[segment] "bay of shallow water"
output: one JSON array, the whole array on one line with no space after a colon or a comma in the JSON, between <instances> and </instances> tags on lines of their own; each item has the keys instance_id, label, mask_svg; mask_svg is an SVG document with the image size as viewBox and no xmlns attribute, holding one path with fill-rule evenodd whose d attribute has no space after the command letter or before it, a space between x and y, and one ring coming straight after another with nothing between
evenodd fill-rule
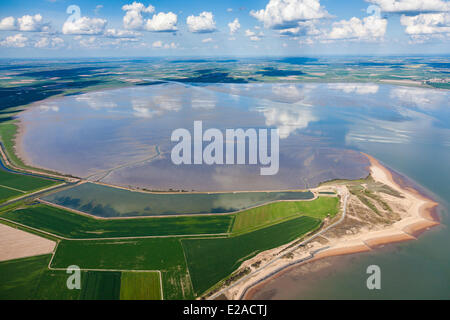
<instances>
[{"instance_id":1,"label":"bay of shallow water","mask_svg":"<svg viewBox=\"0 0 450 320\"><path fill-rule=\"evenodd\" d=\"M419 241L390 245L371 253L333 259L331 266L312 273L296 274L294 270L268 284L260 293L260 297L300 299L321 298L450 298L450 234L449 230L450 170L450 112L448 91L373 84L224 84L197 86L169 84L106 91L41 102L20 115L26 130L21 141L24 153L32 164L84 177L91 176L113 184L143 186L151 189L238 190L295 189L317 185L321 181L336 178L354 178L366 176L368 162L357 151L367 152L424 187L441 203L440 210L442 225L420 236ZM276 176L266 178L259 176L259 166L216 167L212 166L173 166L170 161L170 134L174 128L192 129L193 120L203 120L204 128L279 128L281 136L280 151L280 173ZM370 291L365 287L367 265L380 265L382 273L382 290Z\"/></svg>"}]
</instances>

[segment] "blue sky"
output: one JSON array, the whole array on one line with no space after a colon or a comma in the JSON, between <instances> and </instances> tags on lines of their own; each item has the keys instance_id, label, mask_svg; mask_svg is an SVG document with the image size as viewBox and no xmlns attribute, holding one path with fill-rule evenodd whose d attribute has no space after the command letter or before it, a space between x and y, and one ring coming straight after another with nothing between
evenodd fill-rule
<instances>
[{"instance_id":1,"label":"blue sky","mask_svg":"<svg viewBox=\"0 0 450 320\"><path fill-rule=\"evenodd\" d=\"M356 55L379 54L448 54L450 46L450 3L445 0L278 0L216 1L193 0L187 1L131 1L18 0L0 2L0 57L78 57L109 56L220 56L317 55L352 54ZM65 11L71 4L80 8L80 15L75 9L73 17Z\"/></svg>"}]
</instances>

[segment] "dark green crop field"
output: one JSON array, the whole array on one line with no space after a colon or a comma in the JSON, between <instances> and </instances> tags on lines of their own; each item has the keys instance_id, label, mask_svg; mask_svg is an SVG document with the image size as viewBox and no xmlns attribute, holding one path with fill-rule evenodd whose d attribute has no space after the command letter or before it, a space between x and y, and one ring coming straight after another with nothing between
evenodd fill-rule
<instances>
[{"instance_id":1,"label":"dark green crop field","mask_svg":"<svg viewBox=\"0 0 450 320\"><path fill-rule=\"evenodd\" d=\"M8 172L0 169L0 185L20 190L24 192L28 192L31 191L50 186L57 183L54 181L45 179L32 176L25 175Z\"/></svg>"},{"instance_id":2,"label":"dark green crop field","mask_svg":"<svg viewBox=\"0 0 450 320\"><path fill-rule=\"evenodd\" d=\"M74 240L63 240L59 244L52 263L52 268L65 268L71 265L77 265L83 269L146 270L169 270L180 265L185 265L185 261L181 244L177 238L152 238L148 239L118 240L100 240L96 241Z\"/></svg>"},{"instance_id":3,"label":"dark green crop field","mask_svg":"<svg viewBox=\"0 0 450 320\"><path fill-rule=\"evenodd\" d=\"M97 219L50 206L39 204L8 212L1 215L0 216L19 223L55 234L63 237L72 238L97 238L120 237L157 236L180 235L228 233L234 216L229 215L180 217L117 219Z\"/></svg>"},{"instance_id":4,"label":"dark green crop field","mask_svg":"<svg viewBox=\"0 0 450 320\"><path fill-rule=\"evenodd\" d=\"M225 278L238 268L241 263L246 260L265 250L271 249L287 243L316 229L320 226L321 220L316 218L308 217L304 216L252 232L237 236L226 238L202 239L186 239L182 240L183 245L188 263L188 267L195 293L198 295L204 292L218 282Z\"/></svg>"},{"instance_id":5,"label":"dark green crop field","mask_svg":"<svg viewBox=\"0 0 450 320\"><path fill-rule=\"evenodd\" d=\"M18 190L16 190L9 188L1 186L0 187L0 203L1 203L8 200L13 198L18 197L25 194L25 193Z\"/></svg>"},{"instance_id":6,"label":"dark green crop field","mask_svg":"<svg viewBox=\"0 0 450 320\"><path fill-rule=\"evenodd\" d=\"M60 242L52 262L52 267L57 268L66 268L70 265L74 264L79 266L80 268L114 270L159 270L162 274L162 278L164 294L164 299L192 299L194 296L186 265L183 249L178 238L152 238L150 239L120 240L109 240L83 241L65 240Z\"/></svg>"},{"instance_id":7,"label":"dark green crop field","mask_svg":"<svg viewBox=\"0 0 450 320\"><path fill-rule=\"evenodd\" d=\"M3 170L0 166L0 203L15 197L17 197L33 191L52 186L60 182L55 181L37 177L28 175L18 174L10 172Z\"/></svg>"},{"instance_id":8,"label":"dark green crop field","mask_svg":"<svg viewBox=\"0 0 450 320\"><path fill-rule=\"evenodd\" d=\"M7 299L17 299L21 300L28 299L33 299L36 295L37 290L41 276L46 272L48 264L51 258L51 255L45 255L41 256L38 256L22 259L0 262L0 299L4 300Z\"/></svg>"},{"instance_id":9,"label":"dark green crop field","mask_svg":"<svg viewBox=\"0 0 450 320\"><path fill-rule=\"evenodd\" d=\"M18 299L22 300L37 299L47 299L52 300L59 299L75 300L82 299L89 300L94 299L98 300L107 299L119 299L121 272L107 272L81 271L81 290L68 290L66 282L69 275L64 271L54 271L47 268L52 255L44 255L10 261L0 262L0 299Z\"/></svg>"},{"instance_id":10,"label":"dark green crop field","mask_svg":"<svg viewBox=\"0 0 450 320\"><path fill-rule=\"evenodd\" d=\"M55 299L80 300L118 300L120 296L121 280L121 272L81 271L81 289L68 289L66 283L69 276L65 271L56 271L48 270L41 276L34 300L35 299L40 299L51 300Z\"/></svg>"},{"instance_id":11,"label":"dark green crop field","mask_svg":"<svg viewBox=\"0 0 450 320\"><path fill-rule=\"evenodd\" d=\"M160 271L163 288L163 299L193 299L228 277L246 260L263 251L277 247L303 236L319 227L323 218L335 216L339 209L339 199L335 197L320 197L309 201L282 201L264 205L232 214L224 215L151 217L126 219L99 219L43 204L30 205L11 211L2 213L0 217L64 237L78 240L60 240L50 268L64 269L71 265L76 265L83 269L96 269L81 272L85 287L80 291L68 290L65 284L68 275L62 270L48 270L49 256L39 258L21 259L22 263L16 267L15 262L0 264L0 269L13 276L1 280L0 289L5 296L29 299L32 291L32 298L55 299L161 299L160 282L153 276L140 278L135 271ZM139 236L153 236L150 238L132 238ZM131 239L100 239L126 237Z\"/></svg>"}]
</instances>

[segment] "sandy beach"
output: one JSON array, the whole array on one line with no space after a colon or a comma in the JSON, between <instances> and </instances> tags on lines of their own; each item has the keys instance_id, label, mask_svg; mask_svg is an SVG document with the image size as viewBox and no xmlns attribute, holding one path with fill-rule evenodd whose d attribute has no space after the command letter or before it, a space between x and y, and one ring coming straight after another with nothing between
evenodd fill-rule
<instances>
[{"instance_id":1,"label":"sandy beach","mask_svg":"<svg viewBox=\"0 0 450 320\"><path fill-rule=\"evenodd\" d=\"M329 242L325 244L315 240L305 246L305 250L294 251L292 259L280 259L264 268L258 269L246 279L222 291L229 299L250 299L268 282L280 276L293 268L328 257L371 251L372 250L390 243L415 240L419 234L440 223L436 211L437 203L411 187L403 184L386 168L370 155L364 154L370 161L370 172L373 179L377 182L382 183L399 192L404 198L395 199L399 206L406 208L402 213L400 219L392 224L377 230L364 230L355 234L347 235L335 238L328 238ZM281 248L277 248L262 253L246 262L241 267L249 266L257 260L270 261L270 257L274 257Z\"/></svg>"}]
</instances>

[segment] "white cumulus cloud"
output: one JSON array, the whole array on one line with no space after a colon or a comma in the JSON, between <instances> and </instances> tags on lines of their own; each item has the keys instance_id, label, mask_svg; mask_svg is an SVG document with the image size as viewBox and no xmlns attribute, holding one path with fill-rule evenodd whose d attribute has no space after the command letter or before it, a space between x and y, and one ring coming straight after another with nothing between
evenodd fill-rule
<instances>
[{"instance_id":1,"label":"white cumulus cloud","mask_svg":"<svg viewBox=\"0 0 450 320\"><path fill-rule=\"evenodd\" d=\"M378 38L382 38L386 34L387 21L386 19L382 19L375 16L369 16L361 19L354 17L349 20L342 20L333 24L333 29L328 33L328 38L332 40L347 39L369 40L373 40Z\"/></svg>"},{"instance_id":2,"label":"white cumulus cloud","mask_svg":"<svg viewBox=\"0 0 450 320\"><path fill-rule=\"evenodd\" d=\"M150 20L149 18L146 22L145 29L149 31L160 32L166 32L177 31L177 26L176 28L177 20L177 15L171 12L165 13L161 12L157 14L155 14Z\"/></svg>"},{"instance_id":3,"label":"white cumulus cloud","mask_svg":"<svg viewBox=\"0 0 450 320\"><path fill-rule=\"evenodd\" d=\"M17 28L17 26L16 21L14 17L10 16L11 17L6 17L1 20L0 23L0 30L4 31L9 30L16 30Z\"/></svg>"},{"instance_id":4,"label":"white cumulus cloud","mask_svg":"<svg viewBox=\"0 0 450 320\"><path fill-rule=\"evenodd\" d=\"M95 35L102 34L104 31L107 21L103 19L97 18L82 17L72 21L69 20L64 23L62 30L63 34L91 35Z\"/></svg>"},{"instance_id":5,"label":"white cumulus cloud","mask_svg":"<svg viewBox=\"0 0 450 320\"><path fill-rule=\"evenodd\" d=\"M214 32L216 29L216 25L215 23L213 14L210 12L203 12L199 14L201 15L196 16L192 15L187 17L186 23L187 23L190 32L197 33L207 33Z\"/></svg>"},{"instance_id":6,"label":"white cumulus cloud","mask_svg":"<svg viewBox=\"0 0 450 320\"><path fill-rule=\"evenodd\" d=\"M113 38L133 38L137 37L141 35L139 32L137 32L130 30L123 30L111 28L112 29L107 29L104 34L105 36Z\"/></svg>"},{"instance_id":7,"label":"white cumulus cloud","mask_svg":"<svg viewBox=\"0 0 450 320\"><path fill-rule=\"evenodd\" d=\"M315 19L321 19L329 16L328 12L320 4L320 0L270 0L265 8L257 11L253 10L249 13L255 18L264 23L264 26L268 28L279 29L283 29L296 27L298 22Z\"/></svg>"},{"instance_id":8,"label":"white cumulus cloud","mask_svg":"<svg viewBox=\"0 0 450 320\"><path fill-rule=\"evenodd\" d=\"M2 41L0 41L0 46L8 47L12 47L21 48L26 46L27 44L28 38L24 36L21 34L15 34L17 35L12 35L7 37Z\"/></svg>"},{"instance_id":9,"label":"white cumulus cloud","mask_svg":"<svg viewBox=\"0 0 450 320\"><path fill-rule=\"evenodd\" d=\"M39 14L33 15L35 16L29 15L25 15L20 18L16 19L11 16L3 18L0 22L0 30L8 31L7 30L11 31L15 30L27 32L45 32L50 30L49 23L44 22L43 17Z\"/></svg>"},{"instance_id":10,"label":"white cumulus cloud","mask_svg":"<svg viewBox=\"0 0 450 320\"><path fill-rule=\"evenodd\" d=\"M450 13L429 13L427 14L421 14L414 16L410 16L402 15L400 19L401 24L405 27L405 32L410 35L421 35L426 34L428 35L440 33L450 33Z\"/></svg>"},{"instance_id":11,"label":"white cumulus cloud","mask_svg":"<svg viewBox=\"0 0 450 320\"><path fill-rule=\"evenodd\" d=\"M228 23L229 31L230 29L230 34L232 35L237 32L240 28L241 26L238 19L236 17L232 22Z\"/></svg>"},{"instance_id":12,"label":"white cumulus cloud","mask_svg":"<svg viewBox=\"0 0 450 320\"><path fill-rule=\"evenodd\" d=\"M389 12L433 12L450 11L450 4L448 1L438 0L365 0L371 3L378 5L382 11Z\"/></svg>"},{"instance_id":13,"label":"white cumulus cloud","mask_svg":"<svg viewBox=\"0 0 450 320\"><path fill-rule=\"evenodd\" d=\"M19 31L29 31L34 32L49 31L49 24L44 22L42 16L39 14L37 14L33 16L29 15L25 15L20 18L16 19L18 20Z\"/></svg>"},{"instance_id":14,"label":"white cumulus cloud","mask_svg":"<svg viewBox=\"0 0 450 320\"><path fill-rule=\"evenodd\" d=\"M62 38L58 37L51 38L47 37L43 37L39 39L34 45L37 48L58 48L63 46L64 45L64 41Z\"/></svg>"},{"instance_id":15,"label":"white cumulus cloud","mask_svg":"<svg viewBox=\"0 0 450 320\"><path fill-rule=\"evenodd\" d=\"M308 21L299 22L297 27L294 28L290 28L279 30L280 35L289 36L301 36L312 35L316 35L320 34L320 32L317 28L314 21L310 20Z\"/></svg>"},{"instance_id":16,"label":"white cumulus cloud","mask_svg":"<svg viewBox=\"0 0 450 320\"><path fill-rule=\"evenodd\" d=\"M122 10L126 12L125 16L123 18L123 24L126 29L140 29L143 27L144 23L143 13L147 13L147 14L155 12L155 8L150 4L147 8L144 4L134 1L133 3L122 6Z\"/></svg>"}]
</instances>

